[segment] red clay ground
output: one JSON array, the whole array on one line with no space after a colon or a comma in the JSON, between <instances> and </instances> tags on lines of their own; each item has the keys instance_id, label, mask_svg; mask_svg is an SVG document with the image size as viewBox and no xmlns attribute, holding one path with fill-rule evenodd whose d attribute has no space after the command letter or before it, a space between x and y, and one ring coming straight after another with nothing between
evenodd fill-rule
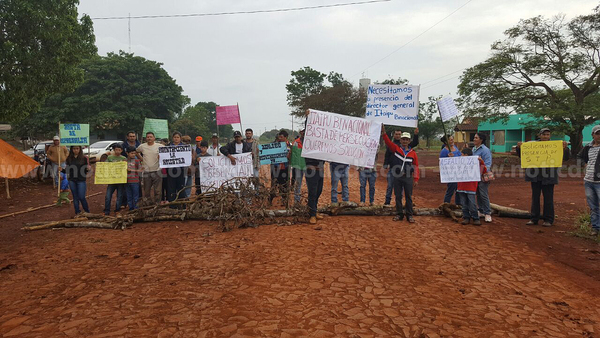
<instances>
[{"instance_id":1,"label":"red clay ground","mask_svg":"<svg viewBox=\"0 0 600 338\"><path fill-rule=\"evenodd\" d=\"M448 337L594 337L600 332L600 248L598 243L570 236L575 217L586 208L581 178L562 179L555 192L558 218L555 228L525 227L522 220L495 218L493 223L481 227L461 226L445 218L418 217L416 224L392 222L390 217L328 217L320 223L322 231L306 224L239 229L226 233L217 232L211 222L147 223L122 231L74 229L25 233L18 229L26 222L67 218L73 214L72 207L46 209L12 218L0 219L0 308L0 335L20 337L143 337L148 336L171 337L336 337ZM53 202L51 185L14 182L13 199L0 207L1 214ZM491 202L528 210L530 189L521 178L500 178L491 185ZM441 201L445 188L431 169L414 192L418 207L436 207ZM427 167L437 164L436 156L420 151L420 159ZM382 204L386 178L380 177L377 183L377 202ZM92 212L102 212L103 196L90 198ZM351 180L351 201L358 201L358 181ZM327 204L330 198L327 180L321 203ZM104 187L90 185L92 192L104 191Z\"/></svg>"}]
</instances>

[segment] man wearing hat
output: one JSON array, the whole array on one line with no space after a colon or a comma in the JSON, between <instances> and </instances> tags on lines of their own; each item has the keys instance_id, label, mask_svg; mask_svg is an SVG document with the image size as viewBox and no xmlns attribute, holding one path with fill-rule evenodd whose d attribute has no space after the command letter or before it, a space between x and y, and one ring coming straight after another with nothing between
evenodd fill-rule
<instances>
[{"instance_id":1,"label":"man wearing hat","mask_svg":"<svg viewBox=\"0 0 600 338\"><path fill-rule=\"evenodd\" d=\"M397 215L393 220L396 221L402 221L406 212L406 218L409 223L414 223L413 212L412 193L413 187L417 185L419 178L418 158L416 153L409 145L411 138L410 134L406 132L401 133L400 146L391 141L386 133L383 124L381 132L388 150L393 151L393 156L389 158L390 170L392 173ZM402 204L402 194L403 190L405 195L406 211L404 211Z\"/></svg>"},{"instance_id":2,"label":"man wearing hat","mask_svg":"<svg viewBox=\"0 0 600 338\"><path fill-rule=\"evenodd\" d=\"M525 171L525 181L531 182L532 195L531 212L532 219L525 224L528 225L537 225L540 219L543 218L543 226L548 227L552 226L555 217L553 198L554 187L558 182L558 168L527 168ZM551 132L549 128L542 128L539 133L539 142L550 141L551 137ZM563 141L563 161L568 161L570 154L566 141ZM540 200L542 194L544 199L543 208L543 217L540 216ZM521 148L522 142L517 143L516 152L519 157L521 156Z\"/></svg>"},{"instance_id":3,"label":"man wearing hat","mask_svg":"<svg viewBox=\"0 0 600 338\"><path fill-rule=\"evenodd\" d=\"M214 133L213 134L211 138L211 142L212 142L209 146L207 151L210 156L217 156L221 155L220 151L220 147L221 147L218 142L219 140L218 134Z\"/></svg>"},{"instance_id":4,"label":"man wearing hat","mask_svg":"<svg viewBox=\"0 0 600 338\"><path fill-rule=\"evenodd\" d=\"M245 142L243 142L242 135L240 131L234 131L233 136L235 140L231 142L224 146L220 150L221 154L228 157L231 161L232 165L235 165L236 163L235 157L232 155L237 154L248 153L252 151L252 145Z\"/></svg>"},{"instance_id":5,"label":"man wearing hat","mask_svg":"<svg viewBox=\"0 0 600 338\"><path fill-rule=\"evenodd\" d=\"M51 173L54 179L54 187L58 186L58 166L65 167L65 161L69 154L69 151L66 146L60 146L60 140L59 136L53 136L53 144L48 148L47 153L47 160L50 160L51 168Z\"/></svg>"},{"instance_id":6,"label":"man wearing hat","mask_svg":"<svg viewBox=\"0 0 600 338\"><path fill-rule=\"evenodd\" d=\"M592 231L592 236L598 236L600 232L600 125L597 125L592 128L592 134L593 140L582 149L578 156L586 165L584 180L585 193L590 212Z\"/></svg>"}]
</instances>

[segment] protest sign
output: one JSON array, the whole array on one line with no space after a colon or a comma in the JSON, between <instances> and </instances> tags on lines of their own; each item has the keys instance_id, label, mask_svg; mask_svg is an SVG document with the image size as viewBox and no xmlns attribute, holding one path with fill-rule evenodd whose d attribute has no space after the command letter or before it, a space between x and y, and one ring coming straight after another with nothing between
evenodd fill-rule
<instances>
[{"instance_id":1,"label":"protest sign","mask_svg":"<svg viewBox=\"0 0 600 338\"><path fill-rule=\"evenodd\" d=\"M168 121L164 119L156 119L146 118L144 122L143 135L141 136L145 137L147 132L153 132L157 140L158 139L168 139L169 137L168 125Z\"/></svg>"},{"instance_id":2,"label":"protest sign","mask_svg":"<svg viewBox=\"0 0 600 338\"><path fill-rule=\"evenodd\" d=\"M228 157L222 156L215 156L199 157L199 172L200 176L201 192L215 191L225 183L233 178L244 177L248 178L253 176L254 171L253 166L252 153L245 153L241 154L231 154L236 159L236 163L234 166Z\"/></svg>"},{"instance_id":3,"label":"protest sign","mask_svg":"<svg viewBox=\"0 0 600 338\"><path fill-rule=\"evenodd\" d=\"M229 106L216 106L216 115L217 125L227 125L236 123L240 123L241 119L240 118L239 107L236 105Z\"/></svg>"},{"instance_id":4,"label":"protest sign","mask_svg":"<svg viewBox=\"0 0 600 338\"><path fill-rule=\"evenodd\" d=\"M480 164L478 156L457 156L453 157L439 158L440 175L441 183L473 182L477 182L481 181Z\"/></svg>"},{"instance_id":5,"label":"protest sign","mask_svg":"<svg viewBox=\"0 0 600 338\"><path fill-rule=\"evenodd\" d=\"M160 168L186 167L192 165L192 156L191 145L187 144L182 144L175 146L165 146L159 148L159 160Z\"/></svg>"},{"instance_id":6,"label":"protest sign","mask_svg":"<svg viewBox=\"0 0 600 338\"><path fill-rule=\"evenodd\" d=\"M563 141L536 141L523 143L521 146L521 168L539 168L562 167L563 159Z\"/></svg>"},{"instance_id":7,"label":"protest sign","mask_svg":"<svg viewBox=\"0 0 600 338\"><path fill-rule=\"evenodd\" d=\"M122 184L127 183L127 161L118 161L116 162L97 162L95 169L95 177L94 184Z\"/></svg>"},{"instance_id":8,"label":"protest sign","mask_svg":"<svg viewBox=\"0 0 600 338\"><path fill-rule=\"evenodd\" d=\"M59 133L61 141L61 145L68 146L80 146L89 145L89 124L59 124Z\"/></svg>"},{"instance_id":9,"label":"protest sign","mask_svg":"<svg viewBox=\"0 0 600 338\"><path fill-rule=\"evenodd\" d=\"M288 156L288 150L287 146L285 142L275 142L258 146L260 163L262 165L272 164L287 163L288 161L287 154Z\"/></svg>"},{"instance_id":10,"label":"protest sign","mask_svg":"<svg viewBox=\"0 0 600 338\"><path fill-rule=\"evenodd\" d=\"M456 116L458 116L458 111L454 101L451 97L445 97L437 101L437 103L438 109L440 113L441 119L444 122L448 121L452 118Z\"/></svg>"},{"instance_id":11,"label":"protest sign","mask_svg":"<svg viewBox=\"0 0 600 338\"><path fill-rule=\"evenodd\" d=\"M405 85L370 85L367 91L367 106L365 119L380 122L387 125L391 125L411 127L417 127L419 106L419 86Z\"/></svg>"},{"instance_id":12,"label":"protest sign","mask_svg":"<svg viewBox=\"0 0 600 338\"><path fill-rule=\"evenodd\" d=\"M326 112L311 109L308 116L302 152L302 157L335 162L370 168L374 166L376 153L377 154L381 132L381 123L377 121L370 121L365 119Z\"/></svg>"}]
</instances>

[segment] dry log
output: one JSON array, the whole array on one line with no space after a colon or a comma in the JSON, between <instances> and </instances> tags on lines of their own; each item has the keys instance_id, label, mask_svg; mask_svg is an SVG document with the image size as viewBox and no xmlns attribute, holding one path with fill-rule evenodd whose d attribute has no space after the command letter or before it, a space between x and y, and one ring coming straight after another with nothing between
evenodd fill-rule
<instances>
[{"instance_id":1,"label":"dry log","mask_svg":"<svg viewBox=\"0 0 600 338\"><path fill-rule=\"evenodd\" d=\"M504 211L499 211L498 214L499 217L515 218L520 219L529 219L531 218L531 214L527 212L528 213L515 213Z\"/></svg>"},{"instance_id":2,"label":"dry log","mask_svg":"<svg viewBox=\"0 0 600 338\"><path fill-rule=\"evenodd\" d=\"M64 228L92 228L109 229L113 229L116 227L112 224L100 222L68 222L63 225Z\"/></svg>"},{"instance_id":3,"label":"dry log","mask_svg":"<svg viewBox=\"0 0 600 338\"><path fill-rule=\"evenodd\" d=\"M74 218L76 219L71 219L52 222L34 226L20 228L23 230L29 231L36 230L46 229L56 227L64 226L65 223L69 223L85 221L88 219L86 218Z\"/></svg>"},{"instance_id":4,"label":"dry log","mask_svg":"<svg viewBox=\"0 0 600 338\"><path fill-rule=\"evenodd\" d=\"M502 212L506 214L517 214L526 215L524 214L530 215L529 211L498 205L499 204L490 203L490 208L498 212ZM512 217L510 216L505 216L508 217Z\"/></svg>"}]
</instances>

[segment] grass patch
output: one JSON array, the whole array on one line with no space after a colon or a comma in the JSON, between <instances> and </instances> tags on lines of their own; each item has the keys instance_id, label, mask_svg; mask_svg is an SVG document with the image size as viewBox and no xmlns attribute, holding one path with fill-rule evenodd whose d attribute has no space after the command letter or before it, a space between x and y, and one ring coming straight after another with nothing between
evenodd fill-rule
<instances>
[{"instance_id":1,"label":"grass patch","mask_svg":"<svg viewBox=\"0 0 600 338\"><path fill-rule=\"evenodd\" d=\"M575 221L575 231L571 232L572 236L589 239L594 241L600 243L600 236L592 236L591 231L592 233L590 213L585 212L579 214Z\"/></svg>"}]
</instances>

